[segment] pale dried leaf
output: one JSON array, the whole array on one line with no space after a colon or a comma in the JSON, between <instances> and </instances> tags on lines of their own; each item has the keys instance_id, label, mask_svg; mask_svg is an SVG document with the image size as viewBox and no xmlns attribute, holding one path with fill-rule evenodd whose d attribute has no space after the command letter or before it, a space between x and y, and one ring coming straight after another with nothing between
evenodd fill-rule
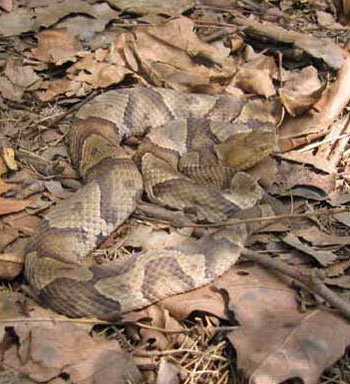
<instances>
[{"instance_id":1,"label":"pale dried leaf","mask_svg":"<svg viewBox=\"0 0 350 384\"><path fill-rule=\"evenodd\" d=\"M318 174L311 170L301 165L282 161L278 168L278 173L275 178L274 184L268 187L268 191L274 194L284 195L288 196L292 195L296 196L300 196L317 200L323 200L327 198L327 194L335 188L335 181L334 176Z\"/></svg>"},{"instance_id":2,"label":"pale dried leaf","mask_svg":"<svg viewBox=\"0 0 350 384\"><path fill-rule=\"evenodd\" d=\"M319 25L330 29L344 29L344 26L336 22L332 14L322 11L316 11L317 20Z\"/></svg>"},{"instance_id":3,"label":"pale dried leaf","mask_svg":"<svg viewBox=\"0 0 350 384\"><path fill-rule=\"evenodd\" d=\"M32 67L27 65L22 65L21 61L17 60L8 60L5 69L4 73L11 82L15 85L25 89L31 86L36 82L41 81L41 79L36 73Z\"/></svg>"},{"instance_id":4,"label":"pale dried leaf","mask_svg":"<svg viewBox=\"0 0 350 384\"><path fill-rule=\"evenodd\" d=\"M37 47L32 49L29 56L36 58L38 60L49 63L57 63L59 60L62 64L66 60L75 60L72 58L79 50L81 48L76 38L65 29L60 29L56 28L39 32L36 36L38 43Z\"/></svg>"},{"instance_id":5,"label":"pale dried leaf","mask_svg":"<svg viewBox=\"0 0 350 384\"><path fill-rule=\"evenodd\" d=\"M17 229L6 227L1 221L0 226L0 252L3 252L4 248L15 240L19 235L19 233Z\"/></svg>"},{"instance_id":6,"label":"pale dried leaf","mask_svg":"<svg viewBox=\"0 0 350 384\"><path fill-rule=\"evenodd\" d=\"M256 267L251 268L243 268L239 286L233 283L218 285L227 289L230 295L230 302L229 307L234 310L237 319L241 325L237 330L230 333L229 337L237 353L237 360L238 368L243 370L252 384L279 384L291 378L300 378L304 384L316 384L322 371L336 361L343 353L350 340L350 326L344 319L328 311L315 310L302 313L298 309L294 291L286 286L283 282L268 272Z\"/></svg>"},{"instance_id":7,"label":"pale dried leaf","mask_svg":"<svg viewBox=\"0 0 350 384\"><path fill-rule=\"evenodd\" d=\"M7 168L6 164L1 156L0 157L0 176L1 176L7 172Z\"/></svg>"},{"instance_id":8,"label":"pale dried leaf","mask_svg":"<svg viewBox=\"0 0 350 384\"><path fill-rule=\"evenodd\" d=\"M165 359L164 358L160 360L158 372L156 384L179 384L180 382L179 374L182 370L177 366L169 362Z\"/></svg>"},{"instance_id":9,"label":"pale dried leaf","mask_svg":"<svg viewBox=\"0 0 350 384\"><path fill-rule=\"evenodd\" d=\"M294 229L293 232L297 236L302 238L312 244L318 246L342 245L346 245L350 244L350 236L338 236L333 234L329 234L322 231L313 225L307 228L298 229Z\"/></svg>"},{"instance_id":10,"label":"pale dried leaf","mask_svg":"<svg viewBox=\"0 0 350 384\"><path fill-rule=\"evenodd\" d=\"M1 195L9 191L15 187L15 186L16 185L3 182L0 178L0 195Z\"/></svg>"},{"instance_id":11,"label":"pale dried leaf","mask_svg":"<svg viewBox=\"0 0 350 384\"><path fill-rule=\"evenodd\" d=\"M96 336L92 337L85 331L73 324L59 323L53 328L48 328L44 326L20 327L14 327L19 339L19 346L14 345L5 353L4 363L9 367L25 374L34 380L41 382L50 380L64 373L70 375L72 382L88 384L119 384L125 377L136 382L140 382L140 375L137 369L133 364L127 354L122 351L117 341Z\"/></svg>"},{"instance_id":12,"label":"pale dried leaf","mask_svg":"<svg viewBox=\"0 0 350 384\"><path fill-rule=\"evenodd\" d=\"M0 76L0 92L2 96L6 99L7 99L18 102L21 101L24 91L24 89L12 83L8 78L4 76Z\"/></svg>"},{"instance_id":13,"label":"pale dried leaf","mask_svg":"<svg viewBox=\"0 0 350 384\"><path fill-rule=\"evenodd\" d=\"M208 87L212 82L215 89L215 79L231 78L235 68L233 60L214 47L200 40L193 30L195 24L188 18L176 18L163 25L151 27L139 27L131 33L125 33L119 36L116 41L116 47L126 60L126 65L134 71L146 71L153 85L163 86L167 84L175 89L188 91L202 89L199 87Z\"/></svg>"},{"instance_id":14,"label":"pale dried leaf","mask_svg":"<svg viewBox=\"0 0 350 384\"><path fill-rule=\"evenodd\" d=\"M22 271L24 263L24 259L21 255L17 255L8 253L0 253L0 279L8 280L12 280L18 276Z\"/></svg>"},{"instance_id":15,"label":"pale dried leaf","mask_svg":"<svg viewBox=\"0 0 350 384\"><path fill-rule=\"evenodd\" d=\"M348 275L344 275L342 276L335 277L331 278L325 278L324 283L328 285L339 287L345 289L350 289L350 276Z\"/></svg>"},{"instance_id":16,"label":"pale dried leaf","mask_svg":"<svg viewBox=\"0 0 350 384\"><path fill-rule=\"evenodd\" d=\"M13 171L18 169L18 167L15 158L15 153L12 147L3 147L2 150L2 156L8 168Z\"/></svg>"},{"instance_id":17,"label":"pale dried leaf","mask_svg":"<svg viewBox=\"0 0 350 384\"><path fill-rule=\"evenodd\" d=\"M65 17L71 14L85 14L97 19L99 19L99 25L106 25L110 20L118 17L119 13L111 8L106 3L100 4L90 4L82 0L75 0L73 1L67 0L60 2L50 2L49 6L45 7L38 7L33 10L24 8L20 8L13 13L0 15L0 33L6 36L17 35L24 32L33 31L38 31L41 26L50 27Z\"/></svg>"},{"instance_id":18,"label":"pale dried leaf","mask_svg":"<svg viewBox=\"0 0 350 384\"><path fill-rule=\"evenodd\" d=\"M305 135L318 134L322 129L326 134L328 126L340 115L350 99L350 94L348 91L348 87L350 76L350 57L344 61L343 65L337 74L337 79L323 94L321 98L308 113L297 118L291 119L286 119L280 129L279 142L280 150L284 152L297 146L294 142L294 138L301 137Z\"/></svg>"},{"instance_id":19,"label":"pale dried leaf","mask_svg":"<svg viewBox=\"0 0 350 384\"><path fill-rule=\"evenodd\" d=\"M3 198L0 197L0 216L24 210L27 206L31 204L32 200L15 200L11 199Z\"/></svg>"},{"instance_id":20,"label":"pale dried leaf","mask_svg":"<svg viewBox=\"0 0 350 384\"><path fill-rule=\"evenodd\" d=\"M108 0L109 3L118 8L125 11L136 13L142 15L152 13L165 15L172 16L179 16L184 12L192 8L195 4L195 0L179 0L175 2L166 2L162 0Z\"/></svg>"},{"instance_id":21,"label":"pale dried leaf","mask_svg":"<svg viewBox=\"0 0 350 384\"><path fill-rule=\"evenodd\" d=\"M13 9L13 0L0 0L0 8L1 8L6 11L9 12L11 12Z\"/></svg>"},{"instance_id":22,"label":"pale dried leaf","mask_svg":"<svg viewBox=\"0 0 350 384\"><path fill-rule=\"evenodd\" d=\"M234 85L249 93L261 95L267 98L274 95L276 92L271 78L268 71L251 68L242 67L234 78Z\"/></svg>"},{"instance_id":23,"label":"pale dried leaf","mask_svg":"<svg viewBox=\"0 0 350 384\"><path fill-rule=\"evenodd\" d=\"M337 255L330 251L318 250L306 244L301 242L296 236L291 233L286 234L288 235L282 237L282 241L292 247L308 255L313 257L319 264L325 267L332 263L337 259Z\"/></svg>"},{"instance_id":24,"label":"pale dried leaf","mask_svg":"<svg viewBox=\"0 0 350 384\"><path fill-rule=\"evenodd\" d=\"M36 216L29 214L26 212L19 212L21 213L16 213L8 216L3 219L4 223L6 224L12 228L18 230L22 233L27 236L32 235L34 231L38 228L40 222L40 218Z\"/></svg>"},{"instance_id":25,"label":"pale dried leaf","mask_svg":"<svg viewBox=\"0 0 350 384\"><path fill-rule=\"evenodd\" d=\"M243 65L233 79L232 84L238 87L247 92L250 92L256 94L261 95L267 98L276 94L276 91L272 81L277 72L277 68L275 63L272 57L269 57L259 54L247 63Z\"/></svg>"},{"instance_id":26,"label":"pale dried leaf","mask_svg":"<svg viewBox=\"0 0 350 384\"><path fill-rule=\"evenodd\" d=\"M305 111L319 99L324 89L318 77L317 71L314 67L311 66L304 68L300 71L296 71L292 72L287 80L279 91L282 103L286 108L289 113L293 116L303 113Z\"/></svg>"}]
</instances>

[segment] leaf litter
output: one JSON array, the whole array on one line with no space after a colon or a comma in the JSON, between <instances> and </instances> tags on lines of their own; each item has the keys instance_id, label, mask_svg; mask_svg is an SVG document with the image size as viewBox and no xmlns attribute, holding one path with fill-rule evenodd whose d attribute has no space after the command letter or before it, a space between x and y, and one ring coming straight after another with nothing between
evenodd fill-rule
<instances>
[{"instance_id":1,"label":"leaf litter","mask_svg":"<svg viewBox=\"0 0 350 384\"><path fill-rule=\"evenodd\" d=\"M28 383L157 383L228 383L281 384L297 379L305 384L349 382L348 353L350 326L341 315L348 316L350 279L349 248L349 132L348 115L350 64L347 44L349 4L330 6L329 1L219 2L185 0L180 2L104 1L31 0L26 2L2 1L0 53L0 282L0 381ZM246 244L237 225L237 234L254 253L244 252L237 265L209 286L164 300L145 309L126 314L119 323L111 324L95 319L69 319L40 307L29 298L22 276L24 250L34 230L51 205L73 193L81 185L72 166L64 143L69 121L80 103L89 96L119 86L163 86L186 92L254 94L264 97L244 113L268 121L272 108L277 110L279 130L274 154L249 171L251 182L256 181L285 206L282 214L270 215L268 225L261 229ZM93 254L102 263L119 263L135 251L178 244L215 229L195 224L180 213L145 205ZM239 218L253 227L258 220L253 216ZM230 148L224 149L227 161L231 161Z\"/></svg>"}]
</instances>

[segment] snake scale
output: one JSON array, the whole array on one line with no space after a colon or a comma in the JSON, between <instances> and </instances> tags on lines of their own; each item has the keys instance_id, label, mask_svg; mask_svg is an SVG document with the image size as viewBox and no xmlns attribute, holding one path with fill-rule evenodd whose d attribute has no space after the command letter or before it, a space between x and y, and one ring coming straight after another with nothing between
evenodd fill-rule
<instances>
[{"instance_id":1,"label":"snake scale","mask_svg":"<svg viewBox=\"0 0 350 384\"><path fill-rule=\"evenodd\" d=\"M26 252L25 275L31 287L41 302L59 312L72 317L90 316L106 318L144 307L161 299L208 284L229 269L234 262L231 254L238 246L223 230L176 248L171 247L135 253L126 261L117 265L93 263L90 253L132 214L142 196L153 202L169 209L181 210L196 220L207 222L219 222L235 215L244 206L244 198L234 185L238 170L248 168L270 153L274 145L265 138L273 136L276 121L270 118L251 119L252 112L264 111L267 104L258 99L228 95L183 94L169 89L155 88L128 88L106 92L87 103L77 113L69 140L71 156L84 182L84 186L69 198L53 207L43 219ZM132 136L141 136L142 140L133 159L124 150L120 144ZM236 145L243 154L234 153Z\"/></svg>"}]
</instances>

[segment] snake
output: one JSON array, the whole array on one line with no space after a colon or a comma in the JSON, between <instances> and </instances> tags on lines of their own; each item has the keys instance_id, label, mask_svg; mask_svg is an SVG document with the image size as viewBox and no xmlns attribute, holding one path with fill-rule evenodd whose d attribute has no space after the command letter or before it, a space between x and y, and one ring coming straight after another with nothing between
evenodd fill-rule
<instances>
[{"instance_id":1,"label":"snake","mask_svg":"<svg viewBox=\"0 0 350 384\"><path fill-rule=\"evenodd\" d=\"M33 292L41 304L70 317L86 317L109 318L146 307L162 299L209 284L231 268L236 260L231 256L242 247L229 229L215 231L177 247L173 246L136 252L123 262L98 264L91 255L92 251L131 216L140 201L145 199L169 210L180 211L200 223L218 223L233 217L239 212L255 203L247 202L239 187L245 170L270 154L273 149L277 119L264 111L277 109L274 104L254 97L228 94L214 95L176 92L170 88L126 88L108 91L97 96L79 109L72 124L68 141L71 157L83 181L83 186L71 196L50 208L32 237L25 256L25 276ZM124 145L136 137L139 145L131 151L126 151Z\"/></svg>"}]
</instances>

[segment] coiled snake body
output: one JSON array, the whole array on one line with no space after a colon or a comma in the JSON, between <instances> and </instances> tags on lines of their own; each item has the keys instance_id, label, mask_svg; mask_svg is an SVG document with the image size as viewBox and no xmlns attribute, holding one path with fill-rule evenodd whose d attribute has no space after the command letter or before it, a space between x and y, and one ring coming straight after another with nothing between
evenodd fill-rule
<instances>
[{"instance_id":1,"label":"coiled snake body","mask_svg":"<svg viewBox=\"0 0 350 384\"><path fill-rule=\"evenodd\" d=\"M89 255L91 251L125 221L134 210L144 190L150 201L172 209L180 209L199 220L210 222L223 221L245 206L243 196L235 189L233 181L237 175L232 167L241 168L249 167L271 152L273 146L261 132L270 138L273 132L274 122L268 119L264 121L251 119L248 111L264 108L259 101L226 95L216 96L178 93L168 89L148 88L111 91L97 97L78 112L69 142L72 158L86 184L70 198L56 205L42 221L39 229L34 236L26 254L25 275L40 300L57 311L73 317L86 316L107 317L144 307L163 298L207 284L228 270L233 263L232 252L239 246L222 231L187 244L180 248L168 248L137 253L118 267L93 264ZM120 145L121 141L131 136L145 136L133 161ZM246 148L247 154L231 156L237 144ZM260 132L256 138L253 132Z\"/></svg>"}]
</instances>

